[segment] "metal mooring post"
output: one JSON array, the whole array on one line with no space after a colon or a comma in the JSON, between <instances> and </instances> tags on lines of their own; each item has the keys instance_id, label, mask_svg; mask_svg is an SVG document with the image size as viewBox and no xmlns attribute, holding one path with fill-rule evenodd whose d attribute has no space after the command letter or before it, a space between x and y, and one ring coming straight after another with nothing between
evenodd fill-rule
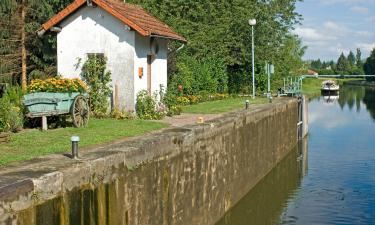
<instances>
[{"instance_id":1,"label":"metal mooring post","mask_svg":"<svg viewBox=\"0 0 375 225\"><path fill-rule=\"evenodd\" d=\"M80 140L81 139L77 136L73 136L71 137L72 147L72 157L73 159L77 159L79 158L78 155L78 144Z\"/></svg>"},{"instance_id":2,"label":"metal mooring post","mask_svg":"<svg viewBox=\"0 0 375 225\"><path fill-rule=\"evenodd\" d=\"M249 109L250 102L251 101L247 100L245 102L245 108L248 109Z\"/></svg>"},{"instance_id":3,"label":"metal mooring post","mask_svg":"<svg viewBox=\"0 0 375 225\"><path fill-rule=\"evenodd\" d=\"M298 140L301 140L303 137L303 114L302 116L303 112L303 102L301 97L299 97L298 100L298 115L297 132L297 136Z\"/></svg>"}]
</instances>

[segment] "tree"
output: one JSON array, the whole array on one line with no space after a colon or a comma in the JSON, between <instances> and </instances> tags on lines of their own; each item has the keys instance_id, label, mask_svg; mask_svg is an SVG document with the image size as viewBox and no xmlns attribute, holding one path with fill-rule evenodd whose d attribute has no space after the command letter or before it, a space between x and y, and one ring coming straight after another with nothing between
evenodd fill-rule
<instances>
[{"instance_id":1,"label":"tree","mask_svg":"<svg viewBox=\"0 0 375 225\"><path fill-rule=\"evenodd\" d=\"M356 58L353 52L351 50L347 58L349 63L352 68L356 65Z\"/></svg>"},{"instance_id":2,"label":"tree","mask_svg":"<svg viewBox=\"0 0 375 225\"><path fill-rule=\"evenodd\" d=\"M350 70L350 64L348 60L344 54L345 53L341 53L341 54L337 62L336 71L337 74L344 75L349 74Z\"/></svg>"},{"instance_id":3,"label":"tree","mask_svg":"<svg viewBox=\"0 0 375 225\"><path fill-rule=\"evenodd\" d=\"M360 48L357 48L356 51L356 64L358 68L363 68L363 63L361 57L361 52Z\"/></svg>"},{"instance_id":4,"label":"tree","mask_svg":"<svg viewBox=\"0 0 375 225\"><path fill-rule=\"evenodd\" d=\"M21 66L21 32L22 28L21 23L21 9L15 0L5 0L0 2L0 82L4 82L13 83L16 77L20 76Z\"/></svg>"},{"instance_id":5,"label":"tree","mask_svg":"<svg viewBox=\"0 0 375 225\"><path fill-rule=\"evenodd\" d=\"M249 18L256 18L258 23L255 27L256 58L257 68L263 68L266 61L275 63L275 68L281 67L289 62L283 59L286 53L284 46L289 44L291 32L290 32L295 24L300 23L301 17L296 11L296 0L271 1L239 0L232 1L224 0L187 0L183 1L179 0L128 0L127 2L135 3L142 6L153 15L165 22L188 39L189 43L184 50L185 53L193 58L202 60L212 58L222 60L229 73L230 87L235 87L232 85L235 81L236 86L248 86L250 81L251 55L251 29L248 23ZM179 46L177 44L169 46L173 49ZM288 72L280 76L288 76ZM177 62L178 66L185 64ZM237 91L242 88L235 88Z\"/></svg>"},{"instance_id":6,"label":"tree","mask_svg":"<svg viewBox=\"0 0 375 225\"><path fill-rule=\"evenodd\" d=\"M316 60L313 60L311 63L311 68L317 70L323 69L322 68L322 63L320 59Z\"/></svg>"},{"instance_id":7,"label":"tree","mask_svg":"<svg viewBox=\"0 0 375 225\"><path fill-rule=\"evenodd\" d=\"M265 62L275 63L276 73L275 77L288 76L290 71L301 65L300 54L304 52L304 48L295 36L293 39L290 30L301 21L301 16L296 11L296 2L301 0L287 0L277 1L263 0L259 1L255 0L199 0L127 0L126 2L139 4L153 15L159 18L187 38L189 42L183 52L194 60L203 62L207 59L220 59L229 74L229 80L234 82L241 87L247 86L250 81L251 47L251 29L248 23L248 18L255 18L259 21L255 28L256 57L257 69L259 74ZM72 2L72 0L1 0L0 4L6 8L9 4L3 2L11 2L14 6L13 15L21 15L17 10L21 5L25 6L25 42L27 55L26 62L29 67L26 68L28 79L32 76L52 76L56 74L56 35L47 35L42 38L37 37L35 32L40 26L45 21ZM12 61L15 72L21 70L20 30L15 19L3 19L0 11L0 25L4 21L11 21L14 25L6 32L15 32L13 36L9 34L6 38L8 47L12 36L18 43L5 53L17 52L17 58ZM175 62L176 68L170 71L177 73L182 70L177 66L187 65L183 61L189 57L178 57L178 54L171 54L168 60ZM181 45L173 42L169 46L172 51ZM12 15L4 10L6 16ZM289 61L298 62L294 65ZM3 38L0 33L0 43ZM21 17L17 16L18 22ZM1 54L0 60L4 59Z\"/></svg>"},{"instance_id":8,"label":"tree","mask_svg":"<svg viewBox=\"0 0 375 225\"><path fill-rule=\"evenodd\" d=\"M364 65L364 70L366 75L375 75L375 48L374 48L371 53L369 57L367 59ZM375 81L375 77L367 77L365 78L369 81Z\"/></svg>"},{"instance_id":9,"label":"tree","mask_svg":"<svg viewBox=\"0 0 375 225\"><path fill-rule=\"evenodd\" d=\"M25 89L30 74L36 74L35 71L52 76L56 76L56 37L51 35L40 38L36 35L36 31L42 24L59 11L68 5L72 1L68 0L0 0L0 81L13 82L18 81L22 86Z\"/></svg>"},{"instance_id":10,"label":"tree","mask_svg":"<svg viewBox=\"0 0 375 225\"><path fill-rule=\"evenodd\" d=\"M328 69L326 68L330 65L325 61L323 61L321 69Z\"/></svg>"}]
</instances>

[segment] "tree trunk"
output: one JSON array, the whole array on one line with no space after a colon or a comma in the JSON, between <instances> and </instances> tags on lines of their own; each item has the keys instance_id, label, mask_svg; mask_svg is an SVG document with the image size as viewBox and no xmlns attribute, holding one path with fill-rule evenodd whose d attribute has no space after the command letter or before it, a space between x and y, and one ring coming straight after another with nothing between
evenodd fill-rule
<instances>
[{"instance_id":1,"label":"tree trunk","mask_svg":"<svg viewBox=\"0 0 375 225\"><path fill-rule=\"evenodd\" d=\"M26 4L25 0L22 0L21 11L21 48L22 60L21 58L22 68L21 82L22 90L24 90L24 92L27 88L27 61L26 42L26 35L25 26L26 8Z\"/></svg>"}]
</instances>

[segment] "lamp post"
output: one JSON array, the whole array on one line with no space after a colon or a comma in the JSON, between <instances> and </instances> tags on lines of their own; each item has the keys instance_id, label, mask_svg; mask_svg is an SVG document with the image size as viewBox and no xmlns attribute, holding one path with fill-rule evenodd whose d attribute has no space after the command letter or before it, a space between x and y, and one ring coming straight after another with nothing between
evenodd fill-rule
<instances>
[{"instance_id":1,"label":"lamp post","mask_svg":"<svg viewBox=\"0 0 375 225\"><path fill-rule=\"evenodd\" d=\"M249 22L249 24L252 28L252 90L253 88L252 92L253 92L252 98L255 99L255 64L254 66L255 61L254 57L255 53L254 48L254 27L256 24L256 19L250 19Z\"/></svg>"},{"instance_id":2,"label":"lamp post","mask_svg":"<svg viewBox=\"0 0 375 225\"><path fill-rule=\"evenodd\" d=\"M274 73L274 65L272 64L266 63L265 70L267 74L268 80L267 96L269 98L271 95L271 86L270 81L271 75L275 74Z\"/></svg>"}]
</instances>

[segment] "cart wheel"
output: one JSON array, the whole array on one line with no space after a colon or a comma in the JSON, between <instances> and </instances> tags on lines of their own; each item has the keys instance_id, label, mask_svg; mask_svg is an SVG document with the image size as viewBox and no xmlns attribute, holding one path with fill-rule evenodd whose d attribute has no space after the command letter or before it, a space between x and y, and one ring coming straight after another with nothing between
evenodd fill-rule
<instances>
[{"instance_id":1,"label":"cart wheel","mask_svg":"<svg viewBox=\"0 0 375 225\"><path fill-rule=\"evenodd\" d=\"M75 97L75 98L72 105L71 114L74 126L77 127L83 127L87 126L89 120L89 116L90 112L89 105L87 100L84 96L80 95L79 95Z\"/></svg>"}]
</instances>

